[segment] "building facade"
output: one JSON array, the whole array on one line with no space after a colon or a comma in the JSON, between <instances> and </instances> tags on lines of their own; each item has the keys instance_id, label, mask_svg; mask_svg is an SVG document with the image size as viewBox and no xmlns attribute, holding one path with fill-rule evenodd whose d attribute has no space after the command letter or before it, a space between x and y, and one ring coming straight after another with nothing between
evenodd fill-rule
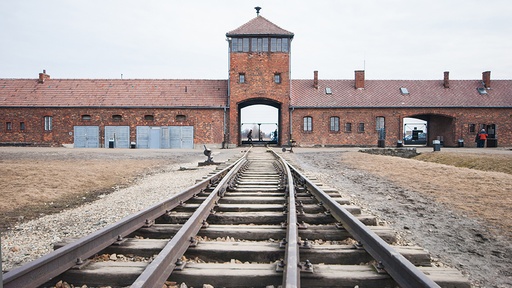
<instances>
[{"instance_id":1,"label":"building facade","mask_svg":"<svg viewBox=\"0 0 512 288\"><path fill-rule=\"evenodd\" d=\"M90 79L53 79L44 71L33 79L0 79L0 145L72 146L79 148L188 148L208 146L228 148L244 144L240 110L253 105L267 105L277 109L276 138L267 142L278 145L325 146L396 146L409 132L404 119L413 118L425 121L425 143L429 145L437 139L445 146L474 146L475 134L483 128L489 135L487 147L512 146L512 80L491 80L491 71L484 71L480 80L450 80L448 71L438 80L366 80L364 71L355 71L353 79L337 80L321 80L318 71L313 71L312 79L293 79L290 66L293 34L259 15L226 35L229 47L229 74L227 80L196 80Z\"/></svg>"}]
</instances>

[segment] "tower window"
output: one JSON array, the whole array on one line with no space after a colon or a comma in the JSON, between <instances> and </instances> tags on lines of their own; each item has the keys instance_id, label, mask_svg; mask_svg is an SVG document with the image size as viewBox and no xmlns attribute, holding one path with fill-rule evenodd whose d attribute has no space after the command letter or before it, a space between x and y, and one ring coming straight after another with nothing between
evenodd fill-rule
<instances>
[{"instance_id":1,"label":"tower window","mask_svg":"<svg viewBox=\"0 0 512 288\"><path fill-rule=\"evenodd\" d=\"M289 42L288 38L271 38L271 52L288 52L289 50Z\"/></svg>"},{"instance_id":2,"label":"tower window","mask_svg":"<svg viewBox=\"0 0 512 288\"><path fill-rule=\"evenodd\" d=\"M11 131L12 129L12 122L6 122L6 129L7 131Z\"/></svg>"},{"instance_id":3,"label":"tower window","mask_svg":"<svg viewBox=\"0 0 512 288\"><path fill-rule=\"evenodd\" d=\"M268 38L252 38L251 45L251 52L268 52Z\"/></svg>"},{"instance_id":4,"label":"tower window","mask_svg":"<svg viewBox=\"0 0 512 288\"><path fill-rule=\"evenodd\" d=\"M90 121L91 119L91 115L88 115L86 114L81 116L82 121Z\"/></svg>"},{"instance_id":5,"label":"tower window","mask_svg":"<svg viewBox=\"0 0 512 288\"><path fill-rule=\"evenodd\" d=\"M154 115L145 115L144 118L144 120L149 121L154 121Z\"/></svg>"},{"instance_id":6,"label":"tower window","mask_svg":"<svg viewBox=\"0 0 512 288\"><path fill-rule=\"evenodd\" d=\"M239 83L245 83L245 74L243 73L239 73Z\"/></svg>"},{"instance_id":7,"label":"tower window","mask_svg":"<svg viewBox=\"0 0 512 288\"><path fill-rule=\"evenodd\" d=\"M182 122L186 121L186 117L187 119L186 115L177 115L176 117L176 121L178 122Z\"/></svg>"},{"instance_id":8,"label":"tower window","mask_svg":"<svg viewBox=\"0 0 512 288\"><path fill-rule=\"evenodd\" d=\"M274 76L274 83L280 84L281 82L281 74L279 73L275 73Z\"/></svg>"},{"instance_id":9,"label":"tower window","mask_svg":"<svg viewBox=\"0 0 512 288\"><path fill-rule=\"evenodd\" d=\"M24 122L20 122L20 129L21 131L25 130L26 126L25 128L25 123Z\"/></svg>"},{"instance_id":10,"label":"tower window","mask_svg":"<svg viewBox=\"0 0 512 288\"><path fill-rule=\"evenodd\" d=\"M112 118L113 121L121 121L123 120L122 115L113 115Z\"/></svg>"}]
</instances>

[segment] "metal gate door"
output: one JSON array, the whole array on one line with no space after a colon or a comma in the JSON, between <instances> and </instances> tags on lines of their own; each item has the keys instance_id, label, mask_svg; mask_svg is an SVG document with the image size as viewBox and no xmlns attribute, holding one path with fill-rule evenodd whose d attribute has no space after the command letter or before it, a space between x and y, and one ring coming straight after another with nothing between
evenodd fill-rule
<instances>
[{"instance_id":1,"label":"metal gate door","mask_svg":"<svg viewBox=\"0 0 512 288\"><path fill-rule=\"evenodd\" d=\"M170 126L170 148L181 148L192 149L194 148L193 137L193 126Z\"/></svg>"},{"instance_id":2,"label":"metal gate door","mask_svg":"<svg viewBox=\"0 0 512 288\"><path fill-rule=\"evenodd\" d=\"M146 148L157 149L164 148L185 148L192 149L194 148L193 137L194 137L193 130L193 126L165 126L159 127L141 126L137 126L136 130L137 134L137 148Z\"/></svg>"},{"instance_id":3,"label":"metal gate door","mask_svg":"<svg viewBox=\"0 0 512 288\"><path fill-rule=\"evenodd\" d=\"M139 148L149 148L149 133L150 127L148 126L137 126L136 129L136 147Z\"/></svg>"},{"instance_id":4,"label":"metal gate door","mask_svg":"<svg viewBox=\"0 0 512 288\"><path fill-rule=\"evenodd\" d=\"M130 130L129 126L105 126L105 146L103 147L109 147L109 143L110 139L114 139L114 148L129 148L130 143L129 138L130 140Z\"/></svg>"},{"instance_id":5,"label":"metal gate door","mask_svg":"<svg viewBox=\"0 0 512 288\"><path fill-rule=\"evenodd\" d=\"M74 126L74 148L99 148L99 126Z\"/></svg>"}]
</instances>

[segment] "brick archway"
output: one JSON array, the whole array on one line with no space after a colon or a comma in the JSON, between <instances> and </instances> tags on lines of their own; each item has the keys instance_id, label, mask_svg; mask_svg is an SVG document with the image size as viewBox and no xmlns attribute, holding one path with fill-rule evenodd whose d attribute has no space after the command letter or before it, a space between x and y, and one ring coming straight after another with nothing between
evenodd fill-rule
<instances>
[{"instance_id":1,"label":"brick archway","mask_svg":"<svg viewBox=\"0 0 512 288\"><path fill-rule=\"evenodd\" d=\"M237 114L238 116L236 125L237 141L237 145L241 145L243 144L241 132L242 130L242 120L241 122L242 114L242 109L255 105L264 105L273 107L277 109L278 118L277 123L277 132L278 132L276 145L280 146L282 142L283 130L282 123L283 123L282 119L283 115L282 103L270 99L264 98L251 98L253 99L248 99L237 104ZM261 122L265 122L262 118Z\"/></svg>"}]
</instances>

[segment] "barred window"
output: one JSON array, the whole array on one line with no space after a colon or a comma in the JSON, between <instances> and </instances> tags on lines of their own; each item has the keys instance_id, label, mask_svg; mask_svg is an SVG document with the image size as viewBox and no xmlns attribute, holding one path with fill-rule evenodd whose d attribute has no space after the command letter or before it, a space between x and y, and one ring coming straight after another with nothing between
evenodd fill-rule
<instances>
[{"instance_id":1,"label":"barred window","mask_svg":"<svg viewBox=\"0 0 512 288\"><path fill-rule=\"evenodd\" d=\"M352 132L352 123L345 123L345 132Z\"/></svg>"},{"instance_id":2,"label":"barred window","mask_svg":"<svg viewBox=\"0 0 512 288\"><path fill-rule=\"evenodd\" d=\"M363 123L359 123L358 128L358 132L364 132L365 130L365 124Z\"/></svg>"},{"instance_id":3,"label":"barred window","mask_svg":"<svg viewBox=\"0 0 512 288\"><path fill-rule=\"evenodd\" d=\"M470 134L471 133L475 133L476 131L476 124L469 124L468 129Z\"/></svg>"}]
</instances>

